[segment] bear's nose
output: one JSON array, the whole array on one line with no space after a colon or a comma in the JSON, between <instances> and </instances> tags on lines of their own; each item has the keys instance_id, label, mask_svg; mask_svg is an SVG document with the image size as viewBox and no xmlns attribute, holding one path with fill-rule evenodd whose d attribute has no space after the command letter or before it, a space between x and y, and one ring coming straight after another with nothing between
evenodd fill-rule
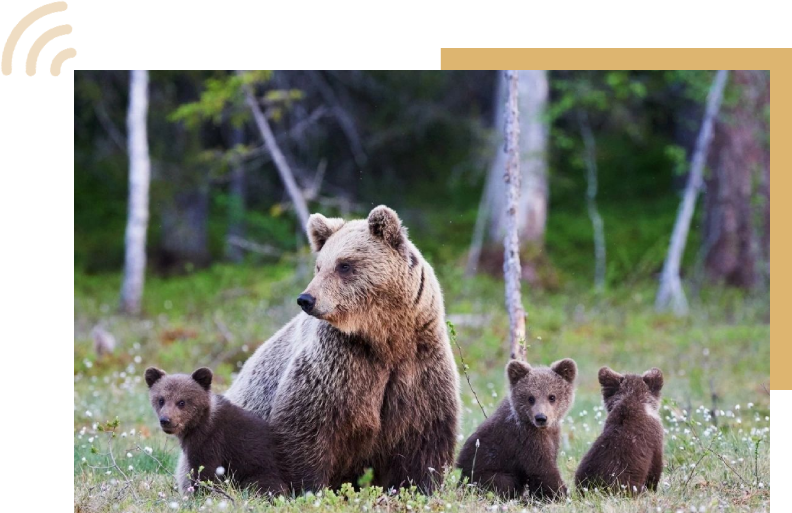
<instances>
[{"instance_id":1,"label":"bear's nose","mask_svg":"<svg viewBox=\"0 0 792 513\"><path fill-rule=\"evenodd\" d=\"M306 293L303 293L298 297L297 302L302 309L305 313L310 313L313 309L317 300L311 295Z\"/></svg>"},{"instance_id":2,"label":"bear's nose","mask_svg":"<svg viewBox=\"0 0 792 513\"><path fill-rule=\"evenodd\" d=\"M539 425L543 425L546 423L547 419L546 415L542 414L538 414L535 416L535 420L538 426Z\"/></svg>"},{"instance_id":3,"label":"bear's nose","mask_svg":"<svg viewBox=\"0 0 792 513\"><path fill-rule=\"evenodd\" d=\"M160 420L160 424L162 427L166 427L170 426L171 422L169 418L165 417L160 417L159 422Z\"/></svg>"}]
</instances>

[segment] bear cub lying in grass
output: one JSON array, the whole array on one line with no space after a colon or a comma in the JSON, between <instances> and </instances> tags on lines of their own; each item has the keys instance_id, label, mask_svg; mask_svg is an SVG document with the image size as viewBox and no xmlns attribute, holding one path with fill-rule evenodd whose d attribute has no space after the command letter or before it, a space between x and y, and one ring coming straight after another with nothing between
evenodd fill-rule
<instances>
[{"instance_id":1,"label":"bear cub lying in grass","mask_svg":"<svg viewBox=\"0 0 792 513\"><path fill-rule=\"evenodd\" d=\"M603 432L594 443L579 465L575 477L577 489L583 493L596 488L612 492L641 493L644 489L655 490L661 476L663 465L663 428L659 417L660 392L663 386L663 374L657 367L647 371L642 375L632 374L621 375L604 366L598 373L605 405L608 413Z\"/></svg>"},{"instance_id":2,"label":"bear cub lying in grass","mask_svg":"<svg viewBox=\"0 0 792 513\"><path fill-rule=\"evenodd\" d=\"M554 362L550 367L532 367L523 361L511 360L506 369L509 386L509 397L502 402L496 412L481 425L465 443L460 453L457 464L462 470L462 476L482 488L493 491L505 498L518 498L526 491L535 498L555 499L566 495L566 488L558 469L556 461L560 440L560 421L574 402L574 383L577 372L576 363L569 358Z\"/></svg>"},{"instance_id":3,"label":"bear cub lying in grass","mask_svg":"<svg viewBox=\"0 0 792 513\"><path fill-rule=\"evenodd\" d=\"M256 492L267 494L280 494L286 492L286 486L281 477L275 461L273 444L268 423L259 417L231 403L222 396L211 393L212 372L206 368L197 369L192 375L182 374L167 375L164 371L152 367L145 370L145 379L150 391L150 399L164 433L178 436L182 450L177 476L180 491L184 493L190 487L198 489L199 483L220 481L226 477L242 488L250 487Z\"/></svg>"}]
</instances>

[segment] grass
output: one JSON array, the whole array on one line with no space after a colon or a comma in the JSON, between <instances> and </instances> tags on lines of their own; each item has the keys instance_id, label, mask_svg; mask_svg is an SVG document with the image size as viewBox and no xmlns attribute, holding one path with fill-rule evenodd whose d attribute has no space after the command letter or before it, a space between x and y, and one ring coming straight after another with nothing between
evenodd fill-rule
<instances>
[{"instance_id":1,"label":"grass","mask_svg":"<svg viewBox=\"0 0 792 513\"><path fill-rule=\"evenodd\" d=\"M554 504L503 502L458 484L458 473L449 471L444 485L429 498L406 488L396 492L367 487L268 501L225 486L218 492L182 498L175 489L172 474L178 454L177 441L158 430L141 374L149 364L184 373L204 364L215 369L217 391L228 388L234 373L255 348L297 312L294 299L308 281L311 267L306 256L262 267L220 265L184 276L166 279L150 277L146 285L144 315L135 319L116 314L119 276L75 274L74 413L74 511L254 511L270 509L285 511L579 511L760 511L769 509L769 396L765 387L769 379L769 301L767 294L749 295L729 289L703 288L691 299L692 315L684 320L653 312L654 284L639 279L597 295L579 283L566 283L554 293L528 291L524 299L528 313L528 360L542 365L563 357L574 357L579 367L577 400L563 425L564 437L558 463L569 485L577 464L600 431L604 416L596 375L599 366L608 365L619 371L641 372L655 365L666 373L662 417L666 429L665 468L658 492L630 498L573 495L565 502ZM502 282L485 277L466 280L456 268L438 268L448 315L457 332L456 361L463 355L469 380L488 414L504 398L507 327ZM462 374L463 416L460 443L484 417ZM99 359L93 352L90 332L99 323L117 339L116 351Z\"/></svg>"}]
</instances>

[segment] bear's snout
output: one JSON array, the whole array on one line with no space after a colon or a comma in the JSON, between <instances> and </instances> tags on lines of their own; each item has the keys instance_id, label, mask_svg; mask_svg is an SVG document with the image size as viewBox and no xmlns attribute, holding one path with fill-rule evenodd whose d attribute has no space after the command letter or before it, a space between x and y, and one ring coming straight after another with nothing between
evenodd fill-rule
<instances>
[{"instance_id":1,"label":"bear's snout","mask_svg":"<svg viewBox=\"0 0 792 513\"><path fill-rule=\"evenodd\" d=\"M315 306L316 302L316 298L310 294L304 293L298 296L297 303L302 309L306 314L311 314Z\"/></svg>"},{"instance_id":2,"label":"bear's snout","mask_svg":"<svg viewBox=\"0 0 792 513\"><path fill-rule=\"evenodd\" d=\"M166 428L164 427L168 427L171 425L171 421L168 417L164 416L161 416L159 420L161 427Z\"/></svg>"},{"instance_id":3,"label":"bear's snout","mask_svg":"<svg viewBox=\"0 0 792 513\"><path fill-rule=\"evenodd\" d=\"M547 422L547 418L545 414L540 413L536 415L535 414L535 419L536 425L540 427L544 427L545 426Z\"/></svg>"}]
</instances>

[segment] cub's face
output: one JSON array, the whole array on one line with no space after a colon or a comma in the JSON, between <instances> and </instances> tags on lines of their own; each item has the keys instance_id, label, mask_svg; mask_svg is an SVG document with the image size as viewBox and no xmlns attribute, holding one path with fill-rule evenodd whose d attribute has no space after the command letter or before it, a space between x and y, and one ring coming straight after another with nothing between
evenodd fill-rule
<instances>
[{"instance_id":1,"label":"cub's face","mask_svg":"<svg viewBox=\"0 0 792 513\"><path fill-rule=\"evenodd\" d=\"M603 399L608 412L612 411L615 406L625 400L629 400L644 404L648 415L657 416L660 404L660 393L664 383L663 375L660 369L654 368L647 371L642 375L632 374L620 374L607 367L603 367L599 371L598 378L602 388Z\"/></svg>"},{"instance_id":2,"label":"cub's face","mask_svg":"<svg viewBox=\"0 0 792 513\"><path fill-rule=\"evenodd\" d=\"M513 360L507 365L507 376L510 386L510 398L513 409L522 422L529 423L541 429L556 426L565 415L574 401L574 382L578 371L575 362L570 359L563 359L552 364L550 368L540 367L534 368L525 362Z\"/></svg>"},{"instance_id":3,"label":"cub's face","mask_svg":"<svg viewBox=\"0 0 792 513\"><path fill-rule=\"evenodd\" d=\"M162 370L152 367L146 370L145 377L149 390L151 404L158 417L160 425L165 433L169 434L180 435L194 428L205 416L211 405L211 390L212 372L206 368L197 369L192 375L180 374L168 375Z\"/></svg>"},{"instance_id":4,"label":"cub's face","mask_svg":"<svg viewBox=\"0 0 792 513\"><path fill-rule=\"evenodd\" d=\"M309 218L308 232L312 248L316 253L315 276L298 299L298 303L307 314L326 320L343 331L356 331L359 317L370 316L372 310L398 310L404 307L405 298L412 289L409 242L399 219L394 211L381 205L370 212L368 219L345 222L341 219L329 219L319 214L314 214Z\"/></svg>"}]
</instances>

